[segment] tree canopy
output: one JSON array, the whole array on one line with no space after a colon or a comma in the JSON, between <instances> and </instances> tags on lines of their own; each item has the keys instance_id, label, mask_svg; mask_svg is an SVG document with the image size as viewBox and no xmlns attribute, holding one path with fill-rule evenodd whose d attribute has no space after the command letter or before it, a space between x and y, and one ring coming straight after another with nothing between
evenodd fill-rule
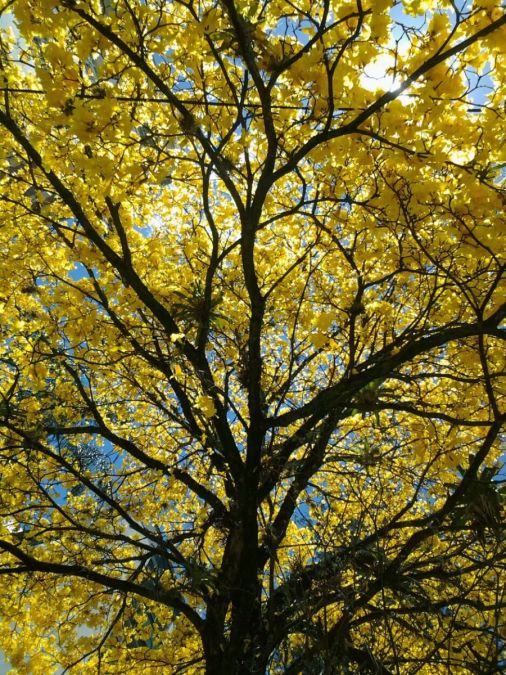
<instances>
[{"instance_id":1,"label":"tree canopy","mask_svg":"<svg viewBox=\"0 0 506 675\"><path fill-rule=\"evenodd\" d=\"M505 341L506 14L499 0L60 0L11 0L3 3L0 33L0 298L2 350L0 356L0 644L16 673L274 673L491 674L506 668L504 495Z\"/></svg>"}]
</instances>

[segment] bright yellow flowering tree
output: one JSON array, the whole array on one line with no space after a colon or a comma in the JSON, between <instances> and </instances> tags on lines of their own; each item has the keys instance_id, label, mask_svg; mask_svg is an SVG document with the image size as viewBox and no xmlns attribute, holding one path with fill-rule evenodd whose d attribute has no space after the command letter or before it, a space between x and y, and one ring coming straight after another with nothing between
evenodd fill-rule
<instances>
[{"instance_id":1,"label":"bright yellow flowering tree","mask_svg":"<svg viewBox=\"0 0 506 675\"><path fill-rule=\"evenodd\" d=\"M506 419L505 382L506 15L500 0L263 0L11 0L3 3L0 39L0 298L2 351L0 357L0 644L16 673L276 673L491 674L505 667L505 555L501 426Z\"/></svg>"}]
</instances>

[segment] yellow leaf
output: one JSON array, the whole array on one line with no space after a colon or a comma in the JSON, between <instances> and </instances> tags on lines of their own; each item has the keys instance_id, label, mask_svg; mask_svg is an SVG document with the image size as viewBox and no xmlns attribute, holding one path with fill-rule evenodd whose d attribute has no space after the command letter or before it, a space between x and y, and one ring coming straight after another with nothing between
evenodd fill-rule
<instances>
[{"instance_id":1,"label":"yellow leaf","mask_svg":"<svg viewBox=\"0 0 506 675\"><path fill-rule=\"evenodd\" d=\"M196 400L196 406L199 408L206 418L212 418L216 413L216 408L213 400L210 396L204 395L199 395Z\"/></svg>"},{"instance_id":2,"label":"yellow leaf","mask_svg":"<svg viewBox=\"0 0 506 675\"><path fill-rule=\"evenodd\" d=\"M331 312L323 312L313 319L313 324L315 328L319 329L319 331L327 331L330 327L335 318L335 314Z\"/></svg>"},{"instance_id":3,"label":"yellow leaf","mask_svg":"<svg viewBox=\"0 0 506 675\"><path fill-rule=\"evenodd\" d=\"M328 340L327 336L321 332L317 332L310 335L310 340L313 345L316 349L320 349Z\"/></svg>"}]
</instances>

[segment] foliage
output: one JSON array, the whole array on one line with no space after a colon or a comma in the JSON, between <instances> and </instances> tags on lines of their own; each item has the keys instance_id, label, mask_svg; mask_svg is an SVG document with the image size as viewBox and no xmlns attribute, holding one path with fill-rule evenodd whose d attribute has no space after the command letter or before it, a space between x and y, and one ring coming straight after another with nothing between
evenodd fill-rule
<instances>
[{"instance_id":1,"label":"foliage","mask_svg":"<svg viewBox=\"0 0 506 675\"><path fill-rule=\"evenodd\" d=\"M0 579L1 644L16 673L273 673L493 674L505 669L505 597L504 476L500 429L505 420L504 268L506 16L499 0L353 0L14 0L4 3L0 33L0 228L1 322Z\"/></svg>"}]
</instances>

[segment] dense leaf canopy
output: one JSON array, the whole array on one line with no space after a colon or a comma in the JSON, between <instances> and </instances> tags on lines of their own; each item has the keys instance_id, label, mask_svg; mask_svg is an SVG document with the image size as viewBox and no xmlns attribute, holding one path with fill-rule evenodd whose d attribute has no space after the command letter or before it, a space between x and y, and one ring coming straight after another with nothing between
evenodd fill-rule
<instances>
[{"instance_id":1,"label":"dense leaf canopy","mask_svg":"<svg viewBox=\"0 0 506 675\"><path fill-rule=\"evenodd\" d=\"M493 674L506 668L504 498L500 429L506 419L505 350L506 16L500 0L263 0L12 0L3 3L0 33L0 438L0 644L17 673L297 673Z\"/></svg>"}]
</instances>

